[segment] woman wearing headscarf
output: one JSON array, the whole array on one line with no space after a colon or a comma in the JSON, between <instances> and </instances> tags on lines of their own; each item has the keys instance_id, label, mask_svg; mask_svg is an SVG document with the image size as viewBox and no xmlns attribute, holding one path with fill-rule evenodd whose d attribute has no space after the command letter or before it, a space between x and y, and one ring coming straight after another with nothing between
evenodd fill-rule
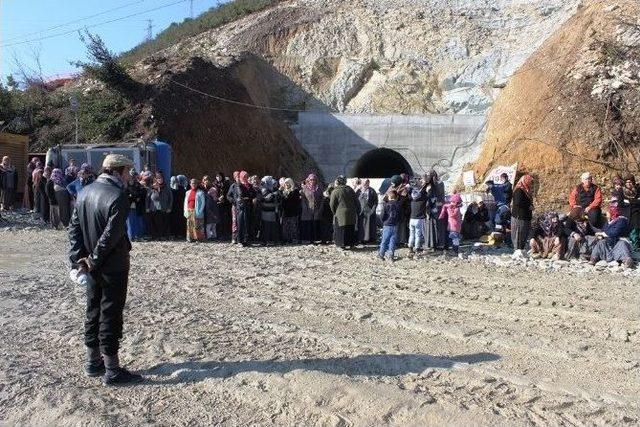
<instances>
[{"instance_id":1,"label":"woman wearing headscarf","mask_svg":"<svg viewBox=\"0 0 640 427\"><path fill-rule=\"evenodd\" d=\"M278 189L277 181L272 176L264 176L261 181L262 186L260 200L261 233L260 235L263 245L270 243L277 244L281 242L281 235L279 222L280 210L280 193Z\"/></svg>"},{"instance_id":2,"label":"woman wearing headscarf","mask_svg":"<svg viewBox=\"0 0 640 427\"><path fill-rule=\"evenodd\" d=\"M315 243L322 240L321 230L322 224L323 192L316 175L312 173L306 179L301 192L301 199L300 236L303 243Z\"/></svg>"},{"instance_id":3,"label":"woman wearing headscarf","mask_svg":"<svg viewBox=\"0 0 640 427\"><path fill-rule=\"evenodd\" d=\"M27 165L26 170L26 181L25 202L25 206L31 211L35 212L36 208L34 198L34 191L33 172L36 170L38 161L39 161L37 157L33 157Z\"/></svg>"},{"instance_id":4,"label":"woman wearing headscarf","mask_svg":"<svg viewBox=\"0 0 640 427\"><path fill-rule=\"evenodd\" d=\"M300 191L296 188L293 179L287 177L284 181L281 192L282 206L282 238L284 243L290 243L295 244L299 243L299 219L301 212L301 202Z\"/></svg>"},{"instance_id":5,"label":"woman wearing headscarf","mask_svg":"<svg viewBox=\"0 0 640 427\"><path fill-rule=\"evenodd\" d=\"M8 210L12 209L15 201L16 192L18 180L18 174L16 168L12 164L9 156L4 156L0 165L0 202L2 210Z\"/></svg>"},{"instance_id":6,"label":"woman wearing headscarf","mask_svg":"<svg viewBox=\"0 0 640 427\"><path fill-rule=\"evenodd\" d=\"M217 239L217 224L219 220L219 214L217 201L218 197L218 190L213 181L208 175L205 175L202 180L202 186L205 193L205 222L206 236L208 240L213 240Z\"/></svg>"},{"instance_id":7,"label":"woman wearing headscarf","mask_svg":"<svg viewBox=\"0 0 640 427\"><path fill-rule=\"evenodd\" d=\"M514 191L512 205L511 235L514 248L513 258L524 257L524 249L530 233L533 210L533 189L534 181L532 175L526 174L521 177L516 186Z\"/></svg>"},{"instance_id":8,"label":"woman wearing headscarf","mask_svg":"<svg viewBox=\"0 0 640 427\"><path fill-rule=\"evenodd\" d=\"M41 198L45 194L40 193L39 189L43 174L43 170L40 162L37 162L37 166L32 173L32 191L34 195L34 200L33 211L37 217L42 218L42 205Z\"/></svg>"},{"instance_id":9,"label":"woman wearing headscarf","mask_svg":"<svg viewBox=\"0 0 640 427\"><path fill-rule=\"evenodd\" d=\"M147 194L146 208L147 218L147 223L151 237L155 239L159 239L167 236L169 231L169 216L171 212L173 200L172 192L165 182L162 172L157 171L153 183Z\"/></svg>"},{"instance_id":10,"label":"woman wearing headscarf","mask_svg":"<svg viewBox=\"0 0 640 427\"><path fill-rule=\"evenodd\" d=\"M255 192L256 198L255 196L253 206L251 210L251 215L249 231L250 237L248 238L252 241L257 241L260 234L261 222L261 212L260 208L261 198L261 179L256 175L252 175L254 176L250 176L249 181L251 185Z\"/></svg>"},{"instance_id":11,"label":"woman wearing headscarf","mask_svg":"<svg viewBox=\"0 0 640 427\"><path fill-rule=\"evenodd\" d=\"M632 251L631 244L627 240L622 238L628 236L629 220L625 217L620 215L620 210L615 202L609 205L609 209L607 214L608 220L600 232L595 233L598 240L593 249L589 263L594 266L598 261L614 262L612 261L622 262L625 267L629 268L633 268L635 264L632 257Z\"/></svg>"},{"instance_id":12,"label":"woman wearing headscarf","mask_svg":"<svg viewBox=\"0 0 640 427\"><path fill-rule=\"evenodd\" d=\"M443 237L440 229L443 222L439 219L441 211L441 207L445 204L440 204L440 194L436 184L433 180L435 172L433 171L425 175L423 180L427 183L425 189L427 198L426 207L425 230L424 229L425 247L431 251L434 251L439 248Z\"/></svg>"},{"instance_id":13,"label":"woman wearing headscarf","mask_svg":"<svg viewBox=\"0 0 640 427\"><path fill-rule=\"evenodd\" d=\"M49 198L47 194L47 185L50 179L52 170L51 166L45 166L43 170L40 178L37 183L37 192L39 196L40 209L40 213L43 221L48 225L50 221L50 203Z\"/></svg>"},{"instance_id":14,"label":"woman wearing headscarf","mask_svg":"<svg viewBox=\"0 0 640 427\"><path fill-rule=\"evenodd\" d=\"M323 193L323 206L322 210L321 231L321 244L329 243L333 241L334 232L335 220L333 213L330 206L330 198L332 193L335 188L334 183L329 183Z\"/></svg>"},{"instance_id":15,"label":"woman wearing headscarf","mask_svg":"<svg viewBox=\"0 0 640 427\"><path fill-rule=\"evenodd\" d=\"M376 210L378 203L378 197L375 191L370 186L370 179L361 180L360 186L356 191L356 196L358 199L360 207L360 214L358 220L358 241L364 244L372 243L376 243L377 237L377 219Z\"/></svg>"},{"instance_id":16,"label":"woman wearing headscarf","mask_svg":"<svg viewBox=\"0 0 640 427\"><path fill-rule=\"evenodd\" d=\"M432 188L431 195L431 210L436 218L440 218L440 214L446 200L446 195L444 182L439 177L437 172L432 169L429 173L431 177L431 184ZM448 219L437 219L437 228L436 243L438 249L444 249L447 247L448 235Z\"/></svg>"},{"instance_id":17,"label":"woman wearing headscarf","mask_svg":"<svg viewBox=\"0 0 640 427\"><path fill-rule=\"evenodd\" d=\"M190 182L190 189L186 192L183 204L183 210L186 221L186 241L191 242L195 241L200 242L205 241L205 205L206 207L205 193L197 179L192 179Z\"/></svg>"},{"instance_id":18,"label":"woman wearing headscarf","mask_svg":"<svg viewBox=\"0 0 640 427\"><path fill-rule=\"evenodd\" d=\"M239 177L240 171L233 171L233 178L234 182L230 184L226 197L231 207L231 232L232 244L238 243L237 224L237 209L235 205L235 200L236 188L240 183Z\"/></svg>"},{"instance_id":19,"label":"woman wearing headscarf","mask_svg":"<svg viewBox=\"0 0 640 427\"><path fill-rule=\"evenodd\" d=\"M345 177L341 175L336 178L335 187L331 195L330 206L335 218L334 239L336 246L342 249L349 247L353 248L357 242L357 237L355 229L359 213L359 203L354 190L348 185Z\"/></svg>"},{"instance_id":20,"label":"woman wearing headscarf","mask_svg":"<svg viewBox=\"0 0 640 427\"><path fill-rule=\"evenodd\" d=\"M640 249L640 186L636 182L635 177L631 174L627 174L624 178L624 182L619 200L621 215L627 217L629 220L629 238L632 244L632 247L636 250Z\"/></svg>"},{"instance_id":21,"label":"woman wearing headscarf","mask_svg":"<svg viewBox=\"0 0 640 427\"><path fill-rule=\"evenodd\" d=\"M63 184L64 175L61 169L56 168L52 170L50 177L47 181L45 187L45 194L49 204L50 220L51 224L54 229L60 229L61 227L60 211L55 190L55 184L57 181L59 185Z\"/></svg>"},{"instance_id":22,"label":"woman wearing headscarf","mask_svg":"<svg viewBox=\"0 0 640 427\"><path fill-rule=\"evenodd\" d=\"M66 179L63 173L59 173L57 177L53 178L55 195L57 201L59 212L60 221L62 225L66 228L69 224L71 219L71 199L69 194L66 188Z\"/></svg>"},{"instance_id":23,"label":"woman wearing headscarf","mask_svg":"<svg viewBox=\"0 0 640 427\"><path fill-rule=\"evenodd\" d=\"M145 222L146 200L147 192L140 182L137 172L132 168L130 171L129 183L125 189L125 192L128 198L129 204L129 213L127 219L127 233L130 240L133 241L141 238L145 235L146 229Z\"/></svg>"},{"instance_id":24,"label":"woman wearing headscarf","mask_svg":"<svg viewBox=\"0 0 640 427\"><path fill-rule=\"evenodd\" d=\"M251 223L256 196L257 196L254 188L249 181L248 174L246 171L241 171L238 175L238 182L230 191L231 199L236 210L237 222L237 236L238 242L245 246L250 245L250 235Z\"/></svg>"},{"instance_id":25,"label":"woman wearing headscarf","mask_svg":"<svg viewBox=\"0 0 640 427\"><path fill-rule=\"evenodd\" d=\"M179 176L184 178L184 182L177 176L172 176L170 179L170 187L173 201L171 211L169 217L169 232L172 237L178 239L184 238L186 231L186 222L184 212L184 198L189 185L187 178L183 175Z\"/></svg>"},{"instance_id":26,"label":"woman wearing headscarf","mask_svg":"<svg viewBox=\"0 0 640 427\"><path fill-rule=\"evenodd\" d=\"M79 170L77 166L76 165L75 159L69 157L68 161L68 165L64 172L65 177L64 182L65 180L65 186L69 184L74 181L77 177L77 175Z\"/></svg>"},{"instance_id":27,"label":"woman wearing headscarf","mask_svg":"<svg viewBox=\"0 0 640 427\"><path fill-rule=\"evenodd\" d=\"M532 258L550 258L553 260L559 260L564 257L565 239L564 230L557 212L551 211L539 217L533 229L533 235L530 241L531 254Z\"/></svg>"},{"instance_id":28,"label":"woman wearing headscarf","mask_svg":"<svg viewBox=\"0 0 640 427\"><path fill-rule=\"evenodd\" d=\"M578 206L572 209L567 217L564 221L563 226L564 235L567 240L567 249L565 253L565 259L576 259L580 257L586 260L588 260L596 240L595 235L596 231L591 225L587 216L582 208Z\"/></svg>"},{"instance_id":29,"label":"woman wearing headscarf","mask_svg":"<svg viewBox=\"0 0 640 427\"><path fill-rule=\"evenodd\" d=\"M216 174L214 185L217 187L218 197L217 204L218 206L219 220L217 224L217 235L219 239L226 240L231 239L231 228L232 224L231 213L231 206L226 197L230 187L230 182L221 171Z\"/></svg>"}]
</instances>

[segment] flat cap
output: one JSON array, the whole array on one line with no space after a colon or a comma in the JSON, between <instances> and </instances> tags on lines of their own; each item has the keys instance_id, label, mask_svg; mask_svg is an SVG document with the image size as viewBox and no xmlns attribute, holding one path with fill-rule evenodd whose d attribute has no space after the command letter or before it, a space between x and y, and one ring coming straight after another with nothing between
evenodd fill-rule
<instances>
[{"instance_id":1,"label":"flat cap","mask_svg":"<svg viewBox=\"0 0 640 427\"><path fill-rule=\"evenodd\" d=\"M132 160L125 156L120 154L110 154L105 157L101 167L108 169L120 167L134 167Z\"/></svg>"}]
</instances>

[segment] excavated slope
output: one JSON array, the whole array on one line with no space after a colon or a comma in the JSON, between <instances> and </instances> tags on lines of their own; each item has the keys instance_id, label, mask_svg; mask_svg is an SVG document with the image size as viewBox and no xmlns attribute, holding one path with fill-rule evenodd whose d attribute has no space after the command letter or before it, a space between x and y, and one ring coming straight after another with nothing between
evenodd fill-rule
<instances>
[{"instance_id":1,"label":"excavated slope","mask_svg":"<svg viewBox=\"0 0 640 427\"><path fill-rule=\"evenodd\" d=\"M566 208L568 188L577 183L581 172L586 169L596 173L596 180L608 188L610 176L627 172L638 173L640 165L640 3L633 0L619 0L614 2L589 1L516 72L495 104L489 117L486 141L474 168L480 176L497 164L519 163L521 169L537 174L540 182L538 204Z\"/></svg>"}]
</instances>

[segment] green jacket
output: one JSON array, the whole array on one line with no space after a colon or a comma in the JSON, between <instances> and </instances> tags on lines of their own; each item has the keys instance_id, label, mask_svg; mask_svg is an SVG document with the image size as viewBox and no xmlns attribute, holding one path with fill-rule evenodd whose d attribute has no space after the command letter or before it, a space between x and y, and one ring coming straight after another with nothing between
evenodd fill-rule
<instances>
[{"instance_id":1,"label":"green jacket","mask_svg":"<svg viewBox=\"0 0 640 427\"><path fill-rule=\"evenodd\" d=\"M331 195L330 202L330 206L338 225L341 226L356 225L359 212L359 203L355 191L350 187L346 185L340 185L335 187Z\"/></svg>"}]
</instances>

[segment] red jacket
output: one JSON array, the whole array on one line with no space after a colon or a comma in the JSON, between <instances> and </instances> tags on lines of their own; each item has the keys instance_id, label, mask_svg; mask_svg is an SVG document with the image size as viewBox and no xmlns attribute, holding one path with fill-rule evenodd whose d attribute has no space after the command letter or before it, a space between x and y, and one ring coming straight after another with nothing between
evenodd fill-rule
<instances>
[{"instance_id":1,"label":"red jacket","mask_svg":"<svg viewBox=\"0 0 640 427\"><path fill-rule=\"evenodd\" d=\"M595 188L594 199L592 203L587 207L590 209L596 208L601 206L603 199L601 190L599 186L592 184ZM578 193L579 187L584 184L580 184L574 187L571 192L569 198L570 208L579 207L581 206L578 199L579 199Z\"/></svg>"}]
</instances>

